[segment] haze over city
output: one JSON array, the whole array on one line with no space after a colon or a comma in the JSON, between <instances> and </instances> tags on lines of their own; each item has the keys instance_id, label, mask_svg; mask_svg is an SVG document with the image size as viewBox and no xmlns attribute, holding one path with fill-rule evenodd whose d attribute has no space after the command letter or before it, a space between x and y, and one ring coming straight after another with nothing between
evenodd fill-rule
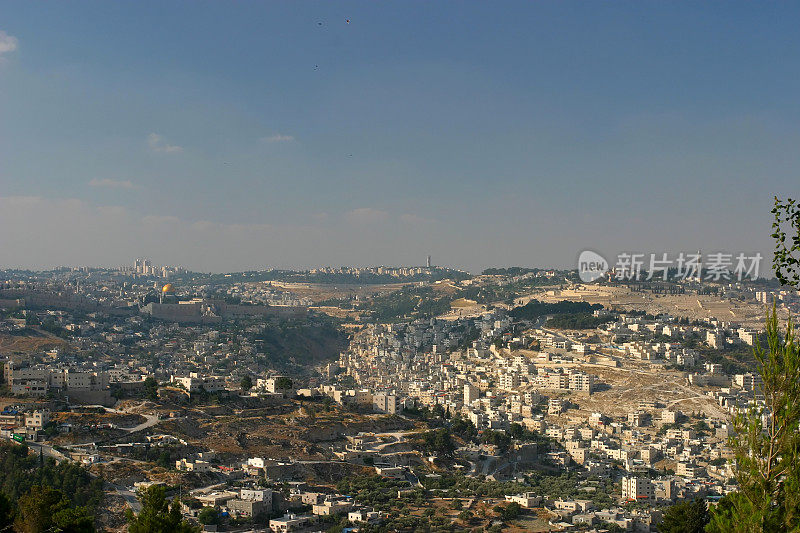
<instances>
[{"instance_id":1,"label":"haze over city","mask_svg":"<svg viewBox=\"0 0 800 533\"><path fill-rule=\"evenodd\" d=\"M120 266L138 255L204 272L329 265L422 264L429 253L436 263L475 271L498 265L573 267L579 251L589 248L611 255L623 250L649 252L693 250L770 251L771 198L797 192L800 41L797 4L713 3L485 3L361 2L241 3L147 2L141 3L76 2L49 4L1 2L0 21L0 267Z\"/></svg>"}]
</instances>

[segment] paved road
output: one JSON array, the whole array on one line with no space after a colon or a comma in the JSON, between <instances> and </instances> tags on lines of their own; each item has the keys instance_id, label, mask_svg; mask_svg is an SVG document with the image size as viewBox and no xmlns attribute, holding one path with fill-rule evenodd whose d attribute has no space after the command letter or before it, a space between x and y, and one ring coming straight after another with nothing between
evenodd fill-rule
<instances>
[{"instance_id":1,"label":"paved road","mask_svg":"<svg viewBox=\"0 0 800 533\"><path fill-rule=\"evenodd\" d=\"M208 492L221 487L227 486L227 482L218 483L198 488L190 490L188 494L194 494Z\"/></svg>"},{"instance_id":2,"label":"paved road","mask_svg":"<svg viewBox=\"0 0 800 533\"><path fill-rule=\"evenodd\" d=\"M114 489L118 495L120 495L126 502L130 506L134 513L138 513L142 510L142 506L137 497L135 493L130 490L126 487L116 484L108 483L108 485Z\"/></svg>"},{"instance_id":3,"label":"paved road","mask_svg":"<svg viewBox=\"0 0 800 533\"><path fill-rule=\"evenodd\" d=\"M138 425L131 428L120 428L130 433L141 431L157 424L160 420L157 415L140 415L145 417L146 421Z\"/></svg>"},{"instance_id":4,"label":"paved road","mask_svg":"<svg viewBox=\"0 0 800 533\"><path fill-rule=\"evenodd\" d=\"M59 462L68 458L65 455L48 445L38 442L26 441L27 446L31 449L35 451L37 454L41 452L44 456L52 458Z\"/></svg>"},{"instance_id":5,"label":"paved road","mask_svg":"<svg viewBox=\"0 0 800 533\"><path fill-rule=\"evenodd\" d=\"M119 428L129 433L138 432L158 424L160 420L157 415L151 414L134 413L130 411L116 409L99 405L70 405L69 408L79 408L83 409L90 408L103 408L106 412L123 415L137 414L146 418L145 422L131 428Z\"/></svg>"},{"instance_id":6,"label":"paved road","mask_svg":"<svg viewBox=\"0 0 800 533\"><path fill-rule=\"evenodd\" d=\"M412 434L419 433L419 430L412 430L410 431L400 431L380 433L375 433L376 437L380 437L385 438L387 437L393 440L385 442L379 444L375 446L375 449L381 451L385 448L402 442L405 437Z\"/></svg>"}]
</instances>

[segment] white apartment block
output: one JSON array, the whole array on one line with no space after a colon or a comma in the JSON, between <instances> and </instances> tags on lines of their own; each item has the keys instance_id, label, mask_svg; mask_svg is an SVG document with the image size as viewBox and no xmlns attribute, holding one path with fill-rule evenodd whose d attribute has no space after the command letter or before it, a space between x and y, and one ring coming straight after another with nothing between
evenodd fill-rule
<instances>
[{"instance_id":1,"label":"white apartment block","mask_svg":"<svg viewBox=\"0 0 800 533\"><path fill-rule=\"evenodd\" d=\"M764 385L760 375L751 373L747 373L745 374L739 374L734 376L734 383L740 388L746 391L750 392L759 390Z\"/></svg>"},{"instance_id":2,"label":"white apartment block","mask_svg":"<svg viewBox=\"0 0 800 533\"><path fill-rule=\"evenodd\" d=\"M676 423L680 413L675 411L672 411L668 409L664 409L661 414L661 422L665 424L672 424Z\"/></svg>"},{"instance_id":3,"label":"white apartment block","mask_svg":"<svg viewBox=\"0 0 800 533\"><path fill-rule=\"evenodd\" d=\"M272 505L273 497L273 491L270 489L241 489L240 494L240 499L250 501L257 501L264 502L269 509Z\"/></svg>"},{"instance_id":4,"label":"white apartment block","mask_svg":"<svg viewBox=\"0 0 800 533\"><path fill-rule=\"evenodd\" d=\"M555 398L550 398L548 401L548 414L560 414L564 409L564 403L561 399Z\"/></svg>"},{"instance_id":5,"label":"white apartment block","mask_svg":"<svg viewBox=\"0 0 800 533\"><path fill-rule=\"evenodd\" d=\"M83 371L67 368L56 368L41 365L33 366L17 366L10 361L5 364L5 377L12 394L26 394L36 396L45 396L50 389L58 389L66 392L73 391L99 391L108 389L109 383L109 376L108 372Z\"/></svg>"},{"instance_id":6,"label":"white apartment block","mask_svg":"<svg viewBox=\"0 0 800 533\"><path fill-rule=\"evenodd\" d=\"M498 384L501 389L508 390L513 390L517 389L520 385L520 377L518 373L512 372L505 372L500 375Z\"/></svg>"},{"instance_id":7,"label":"white apartment block","mask_svg":"<svg viewBox=\"0 0 800 533\"><path fill-rule=\"evenodd\" d=\"M25 424L26 428L40 430L50 422L50 411L45 409L46 410L36 410L25 414Z\"/></svg>"},{"instance_id":8,"label":"white apartment block","mask_svg":"<svg viewBox=\"0 0 800 533\"><path fill-rule=\"evenodd\" d=\"M193 371L188 377L172 376L171 382L180 384L184 389L190 393L194 393L198 392L202 389L210 393L225 391L225 378L218 376L203 376Z\"/></svg>"},{"instance_id":9,"label":"white apartment block","mask_svg":"<svg viewBox=\"0 0 800 533\"><path fill-rule=\"evenodd\" d=\"M570 374L569 390L571 390L590 393L594 390L595 378L593 375L578 372Z\"/></svg>"},{"instance_id":10,"label":"white apartment block","mask_svg":"<svg viewBox=\"0 0 800 533\"><path fill-rule=\"evenodd\" d=\"M655 489L653 484L649 479L633 477L623 477L621 482L622 486L622 498L626 500L653 500L655 496Z\"/></svg>"},{"instance_id":11,"label":"white apartment block","mask_svg":"<svg viewBox=\"0 0 800 533\"><path fill-rule=\"evenodd\" d=\"M752 346L755 342L757 334L758 333L754 330L744 328L740 328L737 332L740 339L745 343Z\"/></svg>"}]
</instances>

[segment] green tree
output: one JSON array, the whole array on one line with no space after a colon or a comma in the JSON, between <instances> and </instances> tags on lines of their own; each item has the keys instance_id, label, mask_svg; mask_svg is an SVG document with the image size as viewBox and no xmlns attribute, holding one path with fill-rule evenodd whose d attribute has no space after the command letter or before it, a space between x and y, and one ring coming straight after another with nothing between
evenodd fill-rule
<instances>
[{"instance_id":1,"label":"green tree","mask_svg":"<svg viewBox=\"0 0 800 533\"><path fill-rule=\"evenodd\" d=\"M512 520L517 518L521 511L521 506L516 502L512 502L504 506L497 505L493 509L500 517L504 521Z\"/></svg>"},{"instance_id":2,"label":"green tree","mask_svg":"<svg viewBox=\"0 0 800 533\"><path fill-rule=\"evenodd\" d=\"M0 492L0 531L5 531L13 523L14 513L14 507L12 501L4 494Z\"/></svg>"},{"instance_id":3,"label":"green tree","mask_svg":"<svg viewBox=\"0 0 800 533\"><path fill-rule=\"evenodd\" d=\"M90 533L95 531L93 520L84 507L72 507L68 498L59 490L44 486L33 486L31 490L19 498L17 506L17 515L13 528L19 533L40 533L49 532L72 533Z\"/></svg>"},{"instance_id":4,"label":"green tree","mask_svg":"<svg viewBox=\"0 0 800 533\"><path fill-rule=\"evenodd\" d=\"M147 398L154 401L158 400L158 384L156 380L151 375L144 380L144 387L145 393Z\"/></svg>"},{"instance_id":5,"label":"green tree","mask_svg":"<svg viewBox=\"0 0 800 533\"><path fill-rule=\"evenodd\" d=\"M524 429L522 425L515 422L510 424L508 434L511 438L516 439L521 439L524 434Z\"/></svg>"},{"instance_id":6,"label":"green tree","mask_svg":"<svg viewBox=\"0 0 800 533\"><path fill-rule=\"evenodd\" d=\"M709 516L706 503L703 499L698 498L692 501L681 502L668 508L664 513L662 521L658 526L658 530L662 533L702 533L709 521Z\"/></svg>"},{"instance_id":7,"label":"green tree","mask_svg":"<svg viewBox=\"0 0 800 533\"><path fill-rule=\"evenodd\" d=\"M782 284L791 286L795 288L800 288L800 203L790 198L784 202L775 196L775 202L772 212L774 217L772 238L776 241L773 259L773 268L777 277ZM787 245L787 231L789 232Z\"/></svg>"},{"instance_id":8,"label":"green tree","mask_svg":"<svg viewBox=\"0 0 800 533\"><path fill-rule=\"evenodd\" d=\"M737 532L796 531L800 528L800 434L797 429L800 422L800 347L797 342L792 319L788 321L785 333L780 330L775 305L767 317L766 326L767 349L756 341L754 351L763 384L759 387L765 401L738 412L734 418L735 437L729 440L735 454L735 476L739 486L738 492L730 497L731 507L718 508L713 511L712 530Z\"/></svg>"},{"instance_id":9,"label":"green tree","mask_svg":"<svg viewBox=\"0 0 800 533\"><path fill-rule=\"evenodd\" d=\"M62 495L58 492L48 487L35 486L27 493L21 497L18 502L18 509L17 518L15 522L15 530L21 533L37 533L45 531L52 527L52 519L53 509L62 502Z\"/></svg>"},{"instance_id":10,"label":"green tree","mask_svg":"<svg viewBox=\"0 0 800 533\"><path fill-rule=\"evenodd\" d=\"M252 378L248 375L247 375L240 381L240 385L242 390L246 392L250 390L253 386Z\"/></svg>"},{"instance_id":11,"label":"green tree","mask_svg":"<svg viewBox=\"0 0 800 533\"><path fill-rule=\"evenodd\" d=\"M449 430L445 427L424 433L423 439L427 449L436 453L449 454L455 450L456 446L451 437Z\"/></svg>"},{"instance_id":12,"label":"green tree","mask_svg":"<svg viewBox=\"0 0 800 533\"><path fill-rule=\"evenodd\" d=\"M732 525L735 519L734 514L736 511L733 501L738 498L743 497L738 493L734 492L725 496L711 509L710 516L710 521L704 530L708 533L727 533L733 530Z\"/></svg>"},{"instance_id":13,"label":"green tree","mask_svg":"<svg viewBox=\"0 0 800 533\"><path fill-rule=\"evenodd\" d=\"M507 451L511 443L511 438L509 434L505 432L486 429L483 434L483 441L488 444L496 445L501 452Z\"/></svg>"},{"instance_id":14,"label":"green tree","mask_svg":"<svg viewBox=\"0 0 800 533\"><path fill-rule=\"evenodd\" d=\"M293 386L293 382L290 378L286 377L278 377L275 381L275 390L290 390Z\"/></svg>"},{"instance_id":15,"label":"green tree","mask_svg":"<svg viewBox=\"0 0 800 533\"><path fill-rule=\"evenodd\" d=\"M63 533L93 533L95 530L93 517L87 511L85 507L64 507L53 514L53 518L54 530Z\"/></svg>"},{"instance_id":16,"label":"green tree","mask_svg":"<svg viewBox=\"0 0 800 533\"><path fill-rule=\"evenodd\" d=\"M452 419L450 428L453 434L457 435L465 440L470 440L477 436L477 430L474 425L470 420L466 420L460 417L460 415L455 415Z\"/></svg>"},{"instance_id":17,"label":"green tree","mask_svg":"<svg viewBox=\"0 0 800 533\"><path fill-rule=\"evenodd\" d=\"M161 486L152 486L137 493L142 504L142 508L138 515L134 514L131 509L127 509L126 516L129 526L128 533L193 533L198 532L200 528L193 526L182 518L179 501L175 499L170 507L165 495L165 488Z\"/></svg>"},{"instance_id":18,"label":"green tree","mask_svg":"<svg viewBox=\"0 0 800 533\"><path fill-rule=\"evenodd\" d=\"M197 518L200 523L204 525L217 524L219 520L219 512L215 508L211 507L204 507L198 514Z\"/></svg>"}]
</instances>

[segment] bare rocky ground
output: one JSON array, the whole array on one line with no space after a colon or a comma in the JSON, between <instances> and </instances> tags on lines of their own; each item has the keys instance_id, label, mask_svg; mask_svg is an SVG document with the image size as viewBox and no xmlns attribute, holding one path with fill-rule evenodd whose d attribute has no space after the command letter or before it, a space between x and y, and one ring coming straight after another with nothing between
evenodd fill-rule
<instances>
[{"instance_id":1,"label":"bare rocky ground","mask_svg":"<svg viewBox=\"0 0 800 533\"><path fill-rule=\"evenodd\" d=\"M38 332L41 336L29 336L0 334L0 352L5 354L20 355L25 355L33 353L37 353L47 349L64 347L68 342L45 332L33 330Z\"/></svg>"},{"instance_id":2,"label":"bare rocky ground","mask_svg":"<svg viewBox=\"0 0 800 533\"><path fill-rule=\"evenodd\" d=\"M686 384L686 373L649 367L643 364L625 363L622 368L615 368L598 365L578 365L581 370L598 376L598 381L605 386L601 386L599 391L589 395L576 395L569 398L580 406L580 413L587 416L597 411L614 416L624 416L628 413L636 410L640 401L656 401L668 408L679 410L684 413L703 412L708 416L720 419L728 419L728 413L719 407L716 401L705 393L709 390Z\"/></svg>"},{"instance_id":3,"label":"bare rocky ground","mask_svg":"<svg viewBox=\"0 0 800 533\"><path fill-rule=\"evenodd\" d=\"M256 408L239 409L221 406L215 413L203 408L190 409L184 418L164 421L158 425L159 431L177 436L198 447L215 450L219 453L234 456L261 456L275 458L291 457L302 460L321 460L326 458L324 443L340 439L346 434L354 435L360 432L377 432L410 429L411 423L399 417L366 415L347 412L335 407L328 412L317 402L287 401L278 405Z\"/></svg>"},{"instance_id":4,"label":"bare rocky ground","mask_svg":"<svg viewBox=\"0 0 800 533\"><path fill-rule=\"evenodd\" d=\"M658 295L632 291L626 287L591 285L580 285L575 288L552 293L544 292L533 297L545 302L555 302L563 300L578 301L585 301L593 304L598 303L608 307L630 310L640 310L654 315L665 313L691 319L717 318L722 321L739 323L744 326L759 329L763 328L766 309L764 305L754 301L744 301L725 299L710 295L683 294L675 295Z\"/></svg>"},{"instance_id":5,"label":"bare rocky ground","mask_svg":"<svg viewBox=\"0 0 800 533\"><path fill-rule=\"evenodd\" d=\"M124 498L114 493L107 492L100 510L98 528L100 531L113 532L127 531L125 516L125 510L127 506Z\"/></svg>"}]
</instances>

